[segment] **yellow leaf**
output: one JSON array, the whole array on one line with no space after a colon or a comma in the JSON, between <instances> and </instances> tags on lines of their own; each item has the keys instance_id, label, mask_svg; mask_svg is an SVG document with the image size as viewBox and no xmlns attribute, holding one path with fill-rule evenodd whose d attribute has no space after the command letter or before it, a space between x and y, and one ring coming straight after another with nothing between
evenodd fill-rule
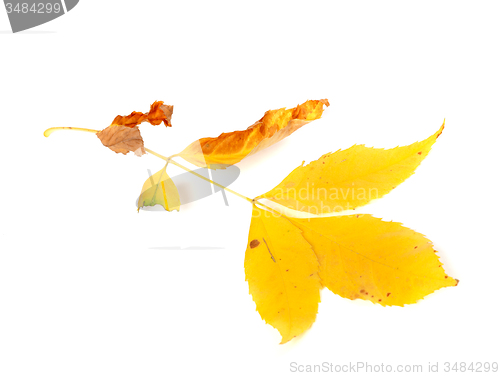
<instances>
[{"instance_id":1,"label":"yellow leaf","mask_svg":"<svg viewBox=\"0 0 500 376\"><path fill-rule=\"evenodd\" d=\"M427 155L444 128L444 122L440 129L426 140L407 146L393 148L388 150L364 147L364 145L355 145L348 149L326 154L311 163L297 167L278 186L255 199L265 198L292 209L315 214L336 212L353 209L366 204L371 200L382 197L414 173L419 164Z\"/></svg>"},{"instance_id":2,"label":"yellow leaf","mask_svg":"<svg viewBox=\"0 0 500 376\"><path fill-rule=\"evenodd\" d=\"M402 306L416 302L436 290L444 287L457 285L458 281L446 275L430 241L422 235L395 222L386 222L366 214L302 219L294 218L290 220L303 232L303 237L312 245L320 264L320 275L322 283L333 292L348 299L365 299L385 306L390 305Z\"/></svg>"},{"instance_id":3,"label":"yellow leaf","mask_svg":"<svg viewBox=\"0 0 500 376\"><path fill-rule=\"evenodd\" d=\"M318 274L318 261L311 247L303 238L300 231L285 218L254 206L253 210L245 259L245 271L250 293L256 305L257 310L263 319L278 330L282 337L281 344L286 342L310 328L314 321L316 316L320 299L319 291L322 286Z\"/></svg>"},{"instance_id":4,"label":"yellow leaf","mask_svg":"<svg viewBox=\"0 0 500 376\"><path fill-rule=\"evenodd\" d=\"M176 187L166 172L166 164L165 167L146 180L143 186L138 202L138 212L141 207L148 206L153 206L157 204L161 205L168 211L179 210L180 206L180 198Z\"/></svg>"},{"instance_id":5,"label":"yellow leaf","mask_svg":"<svg viewBox=\"0 0 500 376\"><path fill-rule=\"evenodd\" d=\"M215 138L202 138L192 143L178 155L199 167L224 168L240 161L244 158L270 146L288 136L307 123L320 118L323 112L323 105L329 106L328 99L321 100L309 100L302 104L288 110L284 108L267 111L261 119L245 130L222 134Z\"/></svg>"}]
</instances>

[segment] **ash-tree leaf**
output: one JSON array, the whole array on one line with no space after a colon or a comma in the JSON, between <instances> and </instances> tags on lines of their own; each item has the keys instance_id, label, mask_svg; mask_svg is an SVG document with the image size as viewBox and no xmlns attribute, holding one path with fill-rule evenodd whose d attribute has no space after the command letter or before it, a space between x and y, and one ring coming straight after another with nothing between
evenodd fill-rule
<instances>
[{"instance_id":1,"label":"ash-tree leaf","mask_svg":"<svg viewBox=\"0 0 500 376\"><path fill-rule=\"evenodd\" d=\"M300 105L290 109L281 108L281 109L267 111L262 118L245 130L226 133L214 138L203 138L195 141L177 155L199 167L209 167L213 169L222 168L239 162L244 158L270 146L285 138L306 124L321 117L324 105L329 106L327 98L320 100L309 100Z\"/></svg>"},{"instance_id":2,"label":"ash-tree leaf","mask_svg":"<svg viewBox=\"0 0 500 376\"><path fill-rule=\"evenodd\" d=\"M386 306L412 304L440 288L457 285L459 281L446 274L431 242L421 234L403 226L396 222L387 222L367 214L357 215L310 218L292 218L291 222L302 231L302 235L313 248L320 265L320 275L323 285L336 294L349 299L363 299Z\"/></svg>"},{"instance_id":3,"label":"ash-tree leaf","mask_svg":"<svg viewBox=\"0 0 500 376\"><path fill-rule=\"evenodd\" d=\"M303 237L300 230L287 219L260 208L254 205L253 210L244 265L246 278L249 285L249 291L256 305L257 310L263 319L278 330L282 337L281 343L285 343L309 329L315 320L320 300L320 292L321 284L318 274L319 266L317 258L310 245Z\"/></svg>"},{"instance_id":4,"label":"ash-tree leaf","mask_svg":"<svg viewBox=\"0 0 500 376\"><path fill-rule=\"evenodd\" d=\"M166 127L172 127L171 120L173 110L173 106L163 104L163 101L156 101L150 106L150 111L145 113L133 111L130 115L125 116L117 115L113 121L111 125L116 126L134 127L144 122L148 122L153 125L158 125L163 122Z\"/></svg>"},{"instance_id":5,"label":"ash-tree leaf","mask_svg":"<svg viewBox=\"0 0 500 376\"><path fill-rule=\"evenodd\" d=\"M180 207L180 198L176 187L172 180L168 175L166 171L166 164L162 169L147 179L144 184L138 201L138 212L141 207L160 205L164 207L166 211L171 211L175 210L179 211Z\"/></svg>"},{"instance_id":6,"label":"ash-tree leaf","mask_svg":"<svg viewBox=\"0 0 500 376\"><path fill-rule=\"evenodd\" d=\"M319 214L337 212L354 209L367 203L374 199L381 198L413 174L415 170L426 156L444 128L444 122L440 129L434 134L425 140L407 146L397 147L390 149L370 148L363 145L355 145L348 149L326 154L311 163L297 167L276 187L255 199L265 198L291 209L314 214Z\"/></svg>"},{"instance_id":7,"label":"ash-tree leaf","mask_svg":"<svg viewBox=\"0 0 500 376\"><path fill-rule=\"evenodd\" d=\"M144 143L138 127L110 126L101 131L97 132L97 136L105 146L117 153L127 154L128 152L132 151L138 156L145 154Z\"/></svg>"}]
</instances>

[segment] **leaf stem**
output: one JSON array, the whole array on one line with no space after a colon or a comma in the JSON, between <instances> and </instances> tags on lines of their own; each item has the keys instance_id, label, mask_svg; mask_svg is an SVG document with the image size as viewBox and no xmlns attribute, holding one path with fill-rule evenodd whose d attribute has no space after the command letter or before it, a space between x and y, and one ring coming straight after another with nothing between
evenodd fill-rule
<instances>
[{"instance_id":1,"label":"leaf stem","mask_svg":"<svg viewBox=\"0 0 500 376\"><path fill-rule=\"evenodd\" d=\"M44 135L45 137L49 137L54 131L63 130L73 130L86 132L93 133L95 134L99 132L98 130L84 128L72 127L51 127L53 128L49 128L44 131Z\"/></svg>"},{"instance_id":2,"label":"leaf stem","mask_svg":"<svg viewBox=\"0 0 500 376\"><path fill-rule=\"evenodd\" d=\"M171 163L202 179L207 181L249 202L254 203L255 201L241 194L226 187L203 176L171 159L178 154L171 155L170 157L166 157L147 148L144 148L147 152L157 157L166 161L165 169L169 163ZM99 132L98 130L83 128L71 127L52 127L54 128L49 128L44 132L44 136L49 137L54 131L63 130L73 130L87 132L95 134Z\"/></svg>"},{"instance_id":3,"label":"leaf stem","mask_svg":"<svg viewBox=\"0 0 500 376\"><path fill-rule=\"evenodd\" d=\"M243 195L224 186L205 177L195 172L184 166L173 160L170 160L170 164L171 163L189 172L198 177L215 185L235 195L248 201L249 202L254 202L249 198Z\"/></svg>"},{"instance_id":4,"label":"leaf stem","mask_svg":"<svg viewBox=\"0 0 500 376\"><path fill-rule=\"evenodd\" d=\"M174 157L178 155L176 154L169 157L166 157L147 148L144 148L147 152L160 158L183 169L188 172L198 177L219 187L231 193L252 203L255 201L243 195L224 186L193 171L187 167L184 166L177 162L172 159Z\"/></svg>"},{"instance_id":5,"label":"leaf stem","mask_svg":"<svg viewBox=\"0 0 500 376\"><path fill-rule=\"evenodd\" d=\"M145 151L151 154L156 156L157 157L166 161L169 162L170 160L173 156L169 157L166 157L162 155L151 150L152 149L145 148Z\"/></svg>"}]
</instances>

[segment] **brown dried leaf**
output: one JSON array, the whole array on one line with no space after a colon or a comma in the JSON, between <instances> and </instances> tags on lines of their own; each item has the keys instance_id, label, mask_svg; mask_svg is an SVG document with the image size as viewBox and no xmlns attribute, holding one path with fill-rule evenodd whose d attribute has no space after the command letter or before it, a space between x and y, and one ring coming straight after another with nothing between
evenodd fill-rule
<instances>
[{"instance_id":1,"label":"brown dried leaf","mask_svg":"<svg viewBox=\"0 0 500 376\"><path fill-rule=\"evenodd\" d=\"M173 105L160 105L159 108L162 112L165 117L161 120L165 123L165 125L170 127L172 126L171 122L171 118L173 113ZM158 103L163 103L161 102L160 102Z\"/></svg>"},{"instance_id":2,"label":"brown dried leaf","mask_svg":"<svg viewBox=\"0 0 500 376\"><path fill-rule=\"evenodd\" d=\"M138 127L118 126L112 125L97 133L97 136L105 146L118 153L126 154L130 151L134 152L138 156L145 154L144 143L139 130Z\"/></svg>"},{"instance_id":3,"label":"brown dried leaf","mask_svg":"<svg viewBox=\"0 0 500 376\"><path fill-rule=\"evenodd\" d=\"M171 119L173 111L173 106L167 105L163 105L164 101L155 101L151 106L149 113L145 113L137 112L133 111L130 115L126 116L122 116L120 115L116 116L111 125L133 127L145 121L146 121L153 125L159 125L162 121L168 127L172 126L171 123Z\"/></svg>"},{"instance_id":4,"label":"brown dried leaf","mask_svg":"<svg viewBox=\"0 0 500 376\"><path fill-rule=\"evenodd\" d=\"M222 133L218 138L203 138L194 142L178 154L189 162L201 167L209 166L213 168L220 168L237 163L244 158L270 146L288 136L307 123L320 118L323 112L323 105L329 106L328 99L321 100L309 100L302 104L288 110L284 108L267 111L262 118L244 131L236 131L229 133Z\"/></svg>"}]
</instances>

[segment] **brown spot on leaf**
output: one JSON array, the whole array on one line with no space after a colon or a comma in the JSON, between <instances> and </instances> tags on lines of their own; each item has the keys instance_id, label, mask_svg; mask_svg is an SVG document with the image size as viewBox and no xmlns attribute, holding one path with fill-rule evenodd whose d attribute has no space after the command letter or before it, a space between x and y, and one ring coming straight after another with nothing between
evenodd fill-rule
<instances>
[{"instance_id":1,"label":"brown spot on leaf","mask_svg":"<svg viewBox=\"0 0 500 376\"><path fill-rule=\"evenodd\" d=\"M418 155L421 155L422 154L421 150L419 153L418 151Z\"/></svg>"},{"instance_id":2,"label":"brown spot on leaf","mask_svg":"<svg viewBox=\"0 0 500 376\"><path fill-rule=\"evenodd\" d=\"M459 282L458 278L457 280L456 278L456 285L454 286L457 286Z\"/></svg>"},{"instance_id":3,"label":"brown spot on leaf","mask_svg":"<svg viewBox=\"0 0 500 376\"><path fill-rule=\"evenodd\" d=\"M417 249L418 247L419 246L415 246L414 249Z\"/></svg>"},{"instance_id":4,"label":"brown spot on leaf","mask_svg":"<svg viewBox=\"0 0 500 376\"><path fill-rule=\"evenodd\" d=\"M361 292L359 293L365 293L365 290L363 289L359 291Z\"/></svg>"},{"instance_id":5,"label":"brown spot on leaf","mask_svg":"<svg viewBox=\"0 0 500 376\"><path fill-rule=\"evenodd\" d=\"M382 300L383 299L378 299L378 302L381 302Z\"/></svg>"},{"instance_id":6,"label":"brown spot on leaf","mask_svg":"<svg viewBox=\"0 0 500 376\"><path fill-rule=\"evenodd\" d=\"M250 248L252 248L252 249L256 247L260 244L259 240L255 239L251 241L250 244Z\"/></svg>"},{"instance_id":7,"label":"brown spot on leaf","mask_svg":"<svg viewBox=\"0 0 500 376\"><path fill-rule=\"evenodd\" d=\"M391 295L390 291L389 294L388 292L386 296L389 297Z\"/></svg>"}]
</instances>

